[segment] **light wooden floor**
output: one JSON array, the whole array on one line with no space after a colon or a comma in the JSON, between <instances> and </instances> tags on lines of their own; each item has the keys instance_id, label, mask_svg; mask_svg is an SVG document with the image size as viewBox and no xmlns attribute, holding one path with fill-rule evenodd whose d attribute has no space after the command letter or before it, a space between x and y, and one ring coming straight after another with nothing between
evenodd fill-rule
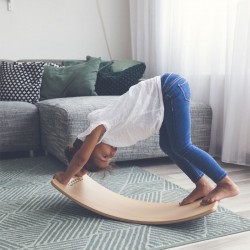
<instances>
[{"instance_id":1,"label":"light wooden floor","mask_svg":"<svg viewBox=\"0 0 250 250\"><path fill-rule=\"evenodd\" d=\"M229 175L235 182L240 188L241 193L237 196L232 198L225 199L220 202L220 205L230 210L250 219L250 167L222 163L218 161L228 173ZM137 165L142 167L145 170L160 176L186 189L191 191L194 187L194 185L182 171L174 164L168 159L164 159L154 159L138 161L136 163ZM243 233L237 234L230 236L222 237L217 239L205 241L198 243L188 245L175 248L173 249L190 250L194 250L198 249L207 250L230 250L234 249L241 250L250 250L250 231Z\"/></svg>"}]
</instances>

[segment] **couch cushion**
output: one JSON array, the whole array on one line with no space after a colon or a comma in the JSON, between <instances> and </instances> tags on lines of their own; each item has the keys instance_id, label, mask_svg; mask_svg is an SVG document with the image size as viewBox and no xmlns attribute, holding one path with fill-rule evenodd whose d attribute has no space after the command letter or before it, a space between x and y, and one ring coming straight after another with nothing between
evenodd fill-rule
<instances>
[{"instance_id":1,"label":"couch cushion","mask_svg":"<svg viewBox=\"0 0 250 250\"><path fill-rule=\"evenodd\" d=\"M1 101L0 104L0 152L19 151L31 150L38 149L40 145L39 118L37 106L29 103L15 101L17 102L5 102Z\"/></svg>"},{"instance_id":2,"label":"couch cushion","mask_svg":"<svg viewBox=\"0 0 250 250\"><path fill-rule=\"evenodd\" d=\"M64 151L65 147L76 139L77 135L83 132L89 126L89 122L86 116L92 111L113 103L118 97L116 96L89 96L87 97L80 97L56 99L47 100L37 103L39 109L42 141L43 148L63 162L66 162ZM155 135L148 139L133 146L119 149L117 154L115 160L124 160L150 158L164 156L164 154L159 147L159 136Z\"/></svg>"}]
</instances>

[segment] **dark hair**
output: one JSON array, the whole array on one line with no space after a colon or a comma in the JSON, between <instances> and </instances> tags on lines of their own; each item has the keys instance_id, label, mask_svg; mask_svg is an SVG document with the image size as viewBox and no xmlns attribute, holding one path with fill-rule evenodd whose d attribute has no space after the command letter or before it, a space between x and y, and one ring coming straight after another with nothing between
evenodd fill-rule
<instances>
[{"instance_id":1,"label":"dark hair","mask_svg":"<svg viewBox=\"0 0 250 250\"><path fill-rule=\"evenodd\" d=\"M84 142L79 139L76 139L73 144L74 145L69 145L66 147L64 152L67 159L69 164L75 154L81 147L83 143ZM100 168L100 167L94 164L93 163L91 157L88 162L84 165L83 170L85 169L86 170L89 172L98 172L102 170L104 170Z\"/></svg>"},{"instance_id":2,"label":"dark hair","mask_svg":"<svg viewBox=\"0 0 250 250\"><path fill-rule=\"evenodd\" d=\"M66 147L64 152L66 157L68 161L69 162L70 162L75 154L81 147L83 143L84 142L78 139L76 139L74 143L72 144L74 145L69 145Z\"/></svg>"}]
</instances>

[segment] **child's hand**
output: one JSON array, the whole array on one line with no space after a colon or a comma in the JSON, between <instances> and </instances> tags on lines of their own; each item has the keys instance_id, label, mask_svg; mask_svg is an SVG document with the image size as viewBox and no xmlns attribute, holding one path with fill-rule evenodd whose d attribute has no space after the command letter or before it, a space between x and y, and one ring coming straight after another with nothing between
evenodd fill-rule
<instances>
[{"instance_id":1,"label":"child's hand","mask_svg":"<svg viewBox=\"0 0 250 250\"><path fill-rule=\"evenodd\" d=\"M54 179L58 180L61 184L65 185L68 183L65 183L64 178L64 172L58 172L53 176L53 180Z\"/></svg>"}]
</instances>

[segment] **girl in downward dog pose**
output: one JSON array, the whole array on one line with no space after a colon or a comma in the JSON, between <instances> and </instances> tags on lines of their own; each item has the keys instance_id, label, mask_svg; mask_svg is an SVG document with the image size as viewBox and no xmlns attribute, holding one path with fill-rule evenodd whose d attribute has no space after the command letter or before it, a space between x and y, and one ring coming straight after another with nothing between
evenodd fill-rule
<instances>
[{"instance_id":1,"label":"girl in downward dog pose","mask_svg":"<svg viewBox=\"0 0 250 250\"><path fill-rule=\"evenodd\" d=\"M147 138L158 132L160 133L160 147L179 167L191 180L195 184L195 188L179 205L185 205L202 198L201 205L206 205L224 198L234 196L238 194L239 190L236 184L229 178L227 174L209 154L193 145L191 141L190 96L189 84L185 79L178 75L172 73L155 77L141 82L131 87L128 92L119 97L116 102L109 105L102 109L95 110L87 116L90 121L90 125L83 133L79 134L72 147L68 146L65 151L69 164L65 172L58 172L54 177L65 186L73 176L82 176L88 172L94 172L102 170L108 167L116 153L118 147L127 147ZM216 185L212 185L209 181L207 177L213 180Z\"/></svg>"}]
</instances>

